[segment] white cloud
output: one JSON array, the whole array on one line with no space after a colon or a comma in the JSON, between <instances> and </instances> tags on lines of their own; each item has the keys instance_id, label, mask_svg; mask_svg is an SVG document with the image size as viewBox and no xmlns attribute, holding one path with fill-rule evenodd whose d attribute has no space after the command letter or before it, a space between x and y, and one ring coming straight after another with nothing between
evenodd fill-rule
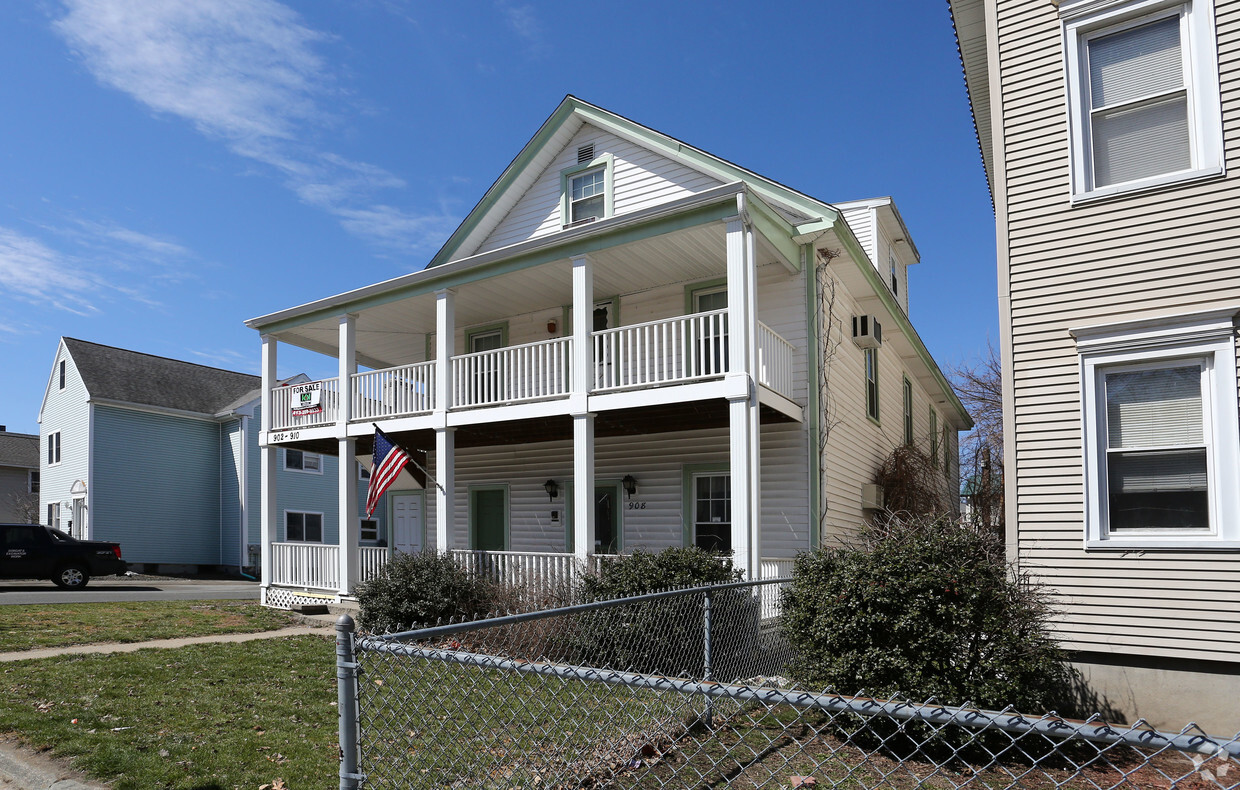
<instances>
[{"instance_id":1,"label":"white cloud","mask_svg":"<svg viewBox=\"0 0 1240 790\"><path fill-rule=\"evenodd\" d=\"M16 298L32 303L48 305L80 315L87 315L97 311L89 297L101 284L94 275L84 270L72 259L48 247L38 240L0 226L0 288L7 291Z\"/></svg>"},{"instance_id":2,"label":"white cloud","mask_svg":"<svg viewBox=\"0 0 1240 790\"><path fill-rule=\"evenodd\" d=\"M525 44L527 52L531 57L540 58L546 56L549 51L543 32L542 26L535 13L534 7L530 5L513 5L505 0L499 0L497 6L504 16L509 26L513 31Z\"/></svg>"},{"instance_id":3,"label":"white cloud","mask_svg":"<svg viewBox=\"0 0 1240 790\"><path fill-rule=\"evenodd\" d=\"M346 159L312 144L315 133L334 120L321 103L332 91L333 77L315 48L331 38L307 26L296 11L273 0L213 0L204 3L179 0L64 0L67 12L53 24L99 82L126 93L154 111L184 119L206 137L224 142L234 153L274 168L300 200L336 216L348 231L386 247L431 248L444 238L455 219L441 213L420 217L403 210L402 232L393 234L391 222L358 222L358 215L390 215L393 209L374 198L378 191L405 188L405 181L378 166Z\"/></svg>"}]
</instances>

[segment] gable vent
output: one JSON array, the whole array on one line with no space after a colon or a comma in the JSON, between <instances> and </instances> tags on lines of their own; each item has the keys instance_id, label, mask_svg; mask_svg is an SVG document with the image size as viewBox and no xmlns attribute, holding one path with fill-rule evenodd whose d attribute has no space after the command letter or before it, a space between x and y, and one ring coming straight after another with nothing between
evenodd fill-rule
<instances>
[{"instance_id":1,"label":"gable vent","mask_svg":"<svg viewBox=\"0 0 1240 790\"><path fill-rule=\"evenodd\" d=\"M577 153L577 161L579 164L590 163L595 157L595 147L593 143L590 144L579 146Z\"/></svg>"}]
</instances>

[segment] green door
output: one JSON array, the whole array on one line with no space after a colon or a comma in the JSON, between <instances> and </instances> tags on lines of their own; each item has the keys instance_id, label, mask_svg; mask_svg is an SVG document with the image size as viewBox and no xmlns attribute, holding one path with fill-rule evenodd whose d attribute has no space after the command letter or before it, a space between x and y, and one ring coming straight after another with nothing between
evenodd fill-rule
<instances>
[{"instance_id":1,"label":"green door","mask_svg":"<svg viewBox=\"0 0 1240 790\"><path fill-rule=\"evenodd\" d=\"M501 488L494 489L478 489L471 492L471 505L473 529L473 546L474 550L493 551L506 551L506 526L507 515L506 490Z\"/></svg>"}]
</instances>

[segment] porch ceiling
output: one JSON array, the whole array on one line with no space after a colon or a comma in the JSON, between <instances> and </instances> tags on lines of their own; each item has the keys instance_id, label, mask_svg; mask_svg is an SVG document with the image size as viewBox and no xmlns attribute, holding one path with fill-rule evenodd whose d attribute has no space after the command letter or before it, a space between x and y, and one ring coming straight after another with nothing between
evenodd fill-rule
<instances>
[{"instance_id":1,"label":"porch ceiling","mask_svg":"<svg viewBox=\"0 0 1240 790\"><path fill-rule=\"evenodd\" d=\"M725 225L717 222L690 227L654 237L645 238L591 253L594 264L594 297L600 299L640 292L657 286L724 276L726 272ZM572 263L568 258L471 282L456 287L456 326L460 328L490 323L521 315L561 309L572 303ZM424 360L426 335L435 331L436 317L435 294L426 293L366 309L358 314L356 346L359 364L373 368L385 368ZM333 316L274 333L279 341L333 356L338 355L339 317ZM759 265L778 259L778 253L762 234L758 232L757 256Z\"/></svg>"}]
</instances>

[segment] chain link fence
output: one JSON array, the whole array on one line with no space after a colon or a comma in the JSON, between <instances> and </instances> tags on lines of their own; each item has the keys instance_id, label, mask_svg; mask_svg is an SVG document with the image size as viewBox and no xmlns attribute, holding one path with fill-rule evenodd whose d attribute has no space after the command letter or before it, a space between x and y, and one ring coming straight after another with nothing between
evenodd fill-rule
<instances>
[{"instance_id":1,"label":"chain link fence","mask_svg":"<svg viewBox=\"0 0 1240 790\"><path fill-rule=\"evenodd\" d=\"M801 689L785 674L795 655L778 628L778 590L786 579L667 592L383 636L353 634L352 621L343 617L337 632L342 790L358 788L776 788L1240 788L1240 740L1211 737L1191 726L1178 734L1049 716L1027 716L1011 710L995 711Z\"/></svg>"}]
</instances>

